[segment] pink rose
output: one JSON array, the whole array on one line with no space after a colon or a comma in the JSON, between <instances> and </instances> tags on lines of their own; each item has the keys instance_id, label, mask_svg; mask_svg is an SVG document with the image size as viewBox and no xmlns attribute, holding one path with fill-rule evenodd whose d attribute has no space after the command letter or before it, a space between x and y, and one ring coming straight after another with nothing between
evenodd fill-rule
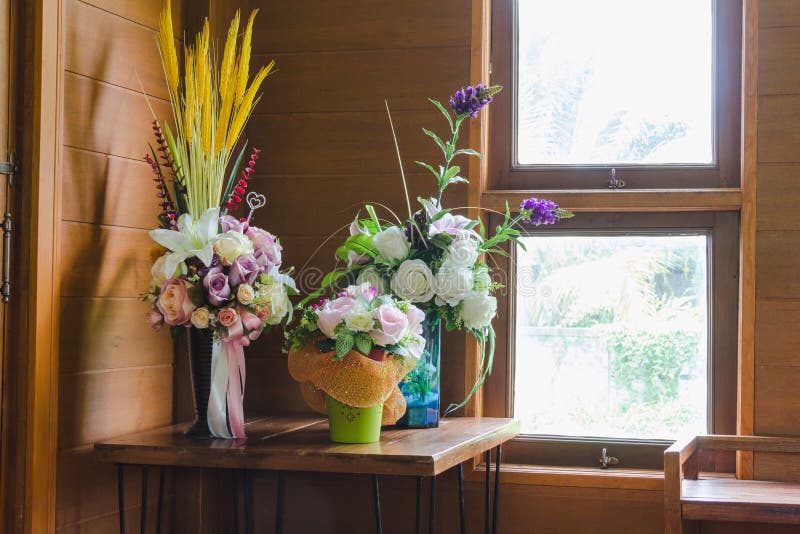
<instances>
[{"instance_id":1,"label":"pink rose","mask_svg":"<svg viewBox=\"0 0 800 534\"><path fill-rule=\"evenodd\" d=\"M254 310L257 317L264 322L265 322L270 318L272 314L271 310L269 306L264 304L257 304L254 306Z\"/></svg>"},{"instance_id":2,"label":"pink rose","mask_svg":"<svg viewBox=\"0 0 800 534\"><path fill-rule=\"evenodd\" d=\"M318 318L317 324L321 331L329 338L335 338L334 330L342 321L345 315L354 307L356 303L355 299L348 297L341 297L331 301L324 306L316 310Z\"/></svg>"},{"instance_id":3,"label":"pink rose","mask_svg":"<svg viewBox=\"0 0 800 534\"><path fill-rule=\"evenodd\" d=\"M193 285L184 279L168 279L162 284L160 294L156 304L158 309L164 317L164 322L169 326L186 325L190 323L192 312L196 307L190 298L188 292Z\"/></svg>"},{"instance_id":4,"label":"pink rose","mask_svg":"<svg viewBox=\"0 0 800 534\"><path fill-rule=\"evenodd\" d=\"M255 249L254 256L258 263L264 271L268 271L273 267L280 267L282 262L282 247L275 236L266 231L256 227L250 227L246 232L247 237L251 240Z\"/></svg>"},{"instance_id":5,"label":"pink rose","mask_svg":"<svg viewBox=\"0 0 800 534\"><path fill-rule=\"evenodd\" d=\"M231 327L236 323L238 319L238 315L233 308L225 308L218 311L217 316L217 321L221 324L226 327Z\"/></svg>"},{"instance_id":6,"label":"pink rose","mask_svg":"<svg viewBox=\"0 0 800 534\"><path fill-rule=\"evenodd\" d=\"M263 329L263 322L257 315L252 313L243 307L239 307L238 311L241 318L244 329L248 332L247 337L251 340L257 339L260 335Z\"/></svg>"},{"instance_id":7,"label":"pink rose","mask_svg":"<svg viewBox=\"0 0 800 534\"><path fill-rule=\"evenodd\" d=\"M410 306L408 311L406 314L408 321L409 325L408 329L411 334L420 335L422 334L422 324L425 319L425 313L421 310L415 306Z\"/></svg>"},{"instance_id":8,"label":"pink rose","mask_svg":"<svg viewBox=\"0 0 800 534\"><path fill-rule=\"evenodd\" d=\"M372 330L370 334L373 340L377 345L386 346L397 343L406 336L409 325L409 320L404 312L392 304L383 304L375 310L374 314L376 318L380 323L380 329Z\"/></svg>"},{"instance_id":9,"label":"pink rose","mask_svg":"<svg viewBox=\"0 0 800 534\"><path fill-rule=\"evenodd\" d=\"M246 220L242 221L233 216L227 214L220 217L219 223L223 233L230 231L235 231L240 233L244 233L248 229L248 224Z\"/></svg>"},{"instance_id":10,"label":"pink rose","mask_svg":"<svg viewBox=\"0 0 800 534\"><path fill-rule=\"evenodd\" d=\"M164 319L163 315L156 310L152 309L146 313L146 317L149 325L156 331L160 330L164 324Z\"/></svg>"}]
</instances>

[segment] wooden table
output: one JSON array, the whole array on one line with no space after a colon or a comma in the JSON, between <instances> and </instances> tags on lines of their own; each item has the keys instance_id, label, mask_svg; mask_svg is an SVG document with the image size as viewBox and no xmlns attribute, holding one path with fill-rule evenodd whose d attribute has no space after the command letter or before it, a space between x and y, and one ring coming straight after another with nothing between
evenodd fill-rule
<instances>
[{"instance_id":1,"label":"wooden table","mask_svg":"<svg viewBox=\"0 0 800 534\"><path fill-rule=\"evenodd\" d=\"M118 464L120 533L124 533L123 465L137 465L142 467L142 502L146 502L148 468L159 465L158 529L161 521L163 474L165 466L221 468L244 471L245 529L251 528L249 470L277 471L278 477L275 522L275 533L281 532L283 521L283 474L288 471L361 474L372 475L377 532L381 533L379 475L411 476L417 478L417 499L416 532L422 531L421 502L423 478L430 477L431 495L428 532L433 532L435 513L434 500L437 476L454 467L458 467L461 531L465 533L465 520L462 463L483 453L485 460L485 532L496 532L502 444L519 434L520 428L518 421L502 418L444 418L437 429L402 429L391 427L382 430L380 442L368 444L336 444L329 440L327 419L293 417L262 417L249 420L246 425L247 440L200 440L182 435L188 423L145 431L94 444L98 460ZM495 460L494 499L490 509L491 496L490 479L492 449L496 449ZM238 533L239 504L234 490L235 528ZM141 506L141 533L146 525L146 506Z\"/></svg>"}]
</instances>

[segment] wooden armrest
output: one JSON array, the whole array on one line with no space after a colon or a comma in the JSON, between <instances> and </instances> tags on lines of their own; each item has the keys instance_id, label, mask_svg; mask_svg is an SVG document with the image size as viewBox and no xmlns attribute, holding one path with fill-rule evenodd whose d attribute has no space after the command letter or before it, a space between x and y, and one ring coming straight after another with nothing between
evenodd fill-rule
<instances>
[{"instance_id":1,"label":"wooden armrest","mask_svg":"<svg viewBox=\"0 0 800 534\"><path fill-rule=\"evenodd\" d=\"M699 448L703 450L733 451L773 452L776 453L800 453L800 439L780 437L752 436L714 435L707 435L697 437Z\"/></svg>"},{"instance_id":2,"label":"wooden armrest","mask_svg":"<svg viewBox=\"0 0 800 534\"><path fill-rule=\"evenodd\" d=\"M698 444L700 437L687 437L676 440L674 444L665 450L665 470L666 468L667 456L677 456L677 463L680 467L697 452Z\"/></svg>"}]
</instances>

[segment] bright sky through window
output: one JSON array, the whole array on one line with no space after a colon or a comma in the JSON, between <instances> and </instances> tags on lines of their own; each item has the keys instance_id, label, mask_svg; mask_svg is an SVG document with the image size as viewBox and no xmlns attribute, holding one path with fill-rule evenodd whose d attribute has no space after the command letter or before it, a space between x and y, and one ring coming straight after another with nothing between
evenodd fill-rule
<instances>
[{"instance_id":1,"label":"bright sky through window","mask_svg":"<svg viewBox=\"0 0 800 534\"><path fill-rule=\"evenodd\" d=\"M518 20L517 161L523 165L650 165L673 164L706 165L714 163L713 56L712 0L518 0Z\"/></svg>"}]
</instances>

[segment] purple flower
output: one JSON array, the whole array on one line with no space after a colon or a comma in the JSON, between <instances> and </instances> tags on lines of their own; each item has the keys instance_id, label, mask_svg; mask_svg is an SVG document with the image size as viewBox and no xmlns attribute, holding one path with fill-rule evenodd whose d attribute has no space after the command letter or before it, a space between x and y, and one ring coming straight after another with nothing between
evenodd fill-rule
<instances>
[{"instance_id":1,"label":"purple flower","mask_svg":"<svg viewBox=\"0 0 800 534\"><path fill-rule=\"evenodd\" d=\"M502 86L487 86L483 84L478 84L475 86L468 86L457 91L450 99L450 106L458 116L466 115L472 118L476 117L479 111L493 100L493 96L502 90Z\"/></svg>"},{"instance_id":2,"label":"purple flower","mask_svg":"<svg viewBox=\"0 0 800 534\"><path fill-rule=\"evenodd\" d=\"M223 273L223 268L218 266L210 269L203 280L203 285L206 290L209 300L213 305L220 306L227 302L231 292L228 276Z\"/></svg>"},{"instance_id":3,"label":"purple flower","mask_svg":"<svg viewBox=\"0 0 800 534\"><path fill-rule=\"evenodd\" d=\"M257 276L261 271L261 267L254 256L249 254L238 256L231 265L229 273L229 284L235 287L243 283L253 285Z\"/></svg>"},{"instance_id":4,"label":"purple flower","mask_svg":"<svg viewBox=\"0 0 800 534\"><path fill-rule=\"evenodd\" d=\"M220 217L220 224L223 233L230 231L234 231L238 232L243 233L247 231L249 226L246 220L242 221L233 216L227 214Z\"/></svg>"},{"instance_id":5,"label":"purple flower","mask_svg":"<svg viewBox=\"0 0 800 534\"><path fill-rule=\"evenodd\" d=\"M560 219L559 210L559 206L551 200L539 199L532 197L523 201L520 205L520 214L523 218L523 222L529 224L537 226L541 225L554 224Z\"/></svg>"}]
</instances>

